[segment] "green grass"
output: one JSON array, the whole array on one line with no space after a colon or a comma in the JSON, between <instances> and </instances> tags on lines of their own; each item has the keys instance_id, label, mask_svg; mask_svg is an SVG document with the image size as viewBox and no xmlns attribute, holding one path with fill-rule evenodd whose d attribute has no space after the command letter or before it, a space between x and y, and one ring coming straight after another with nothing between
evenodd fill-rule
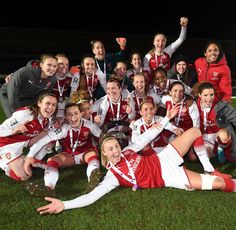
<instances>
[{"instance_id":1,"label":"green grass","mask_svg":"<svg viewBox=\"0 0 236 230\"><path fill-rule=\"evenodd\" d=\"M113 191L90 206L79 209L68 210L58 215L53 215L41 216L36 212L36 208L47 203L41 198L34 198L30 197L25 188L23 183L18 183L10 179L0 170L0 223L1 229L8 230L32 229L37 230L41 229L45 230L64 229L68 230L81 229L236 229L236 207L235 203L236 197L236 193L225 193L217 191L199 191L189 192L177 189L166 188L158 189L141 189L135 192L127 188L119 188ZM57 188L57 197L63 200L72 199L82 194L86 187L87 182L84 165L61 170ZM236 169L234 164L226 164L221 166L213 159L213 163L215 167L220 167L220 171L229 173L236 177ZM43 170L37 169L34 173L33 181L43 182ZM202 167L197 163L193 163L187 162L186 166L191 169L202 173ZM236 100L234 104L236 108ZM4 114L0 111L0 115ZM3 115L0 119L3 120Z\"/></svg>"}]
</instances>

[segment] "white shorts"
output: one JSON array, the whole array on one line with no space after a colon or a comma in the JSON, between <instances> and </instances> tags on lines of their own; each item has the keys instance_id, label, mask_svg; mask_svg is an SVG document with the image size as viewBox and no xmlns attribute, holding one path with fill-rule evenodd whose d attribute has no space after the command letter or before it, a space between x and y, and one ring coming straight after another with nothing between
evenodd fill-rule
<instances>
[{"instance_id":1,"label":"white shorts","mask_svg":"<svg viewBox=\"0 0 236 230\"><path fill-rule=\"evenodd\" d=\"M170 187L188 190L192 191L193 190L194 190L191 185L184 169L183 166L179 166L183 163L183 158L182 158L174 147L170 144L168 144L165 149L158 154L158 157L160 161L162 174L162 177L164 181L165 185L165 187Z\"/></svg>"},{"instance_id":2,"label":"white shorts","mask_svg":"<svg viewBox=\"0 0 236 230\"><path fill-rule=\"evenodd\" d=\"M28 146L29 140L27 141L14 143L12 144L6 145L2 147L0 147L0 156L4 161L7 165L8 164L12 161L18 157L22 155L23 151L23 148Z\"/></svg>"},{"instance_id":3,"label":"white shorts","mask_svg":"<svg viewBox=\"0 0 236 230\"><path fill-rule=\"evenodd\" d=\"M83 157L86 152L82 153L81 153L74 156L75 165L80 165L81 163L82 160L83 162Z\"/></svg>"},{"instance_id":4,"label":"white shorts","mask_svg":"<svg viewBox=\"0 0 236 230\"><path fill-rule=\"evenodd\" d=\"M215 142L216 138L216 133L211 133L213 134L203 134L203 138L205 146L210 148L213 149L214 149Z\"/></svg>"}]
</instances>

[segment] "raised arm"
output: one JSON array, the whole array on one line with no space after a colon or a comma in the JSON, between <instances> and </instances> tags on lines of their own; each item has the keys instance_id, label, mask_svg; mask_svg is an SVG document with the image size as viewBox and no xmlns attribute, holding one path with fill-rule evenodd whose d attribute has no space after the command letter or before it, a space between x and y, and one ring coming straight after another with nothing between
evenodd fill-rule
<instances>
[{"instance_id":1,"label":"raised arm","mask_svg":"<svg viewBox=\"0 0 236 230\"><path fill-rule=\"evenodd\" d=\"M181 17L180 19L181 31L179 36L177 40L169 45L169 46L164 49L166 53L168 53L171 58L172 55L177 49L185 40L186 38L187 30L188 18L184 17Z\"/></svg>"},{"instance_id":2,"label":"raised arm","mask_svg":"<svg viewBox=\"0 0 236 230\"><path fill-rule=\"evenodd\" d=\"M159 122L161 123L154 124L153 127L152 127L135 139L134 143L133 143L125 148L126 149L131 149L136 152L140 151L142 149L148 144L161 133L168 123L171 118L175 117L179 110L179 108L178 106L174 106L171 110L167 109L166 116Z\"/></svg>"}]
</instances>

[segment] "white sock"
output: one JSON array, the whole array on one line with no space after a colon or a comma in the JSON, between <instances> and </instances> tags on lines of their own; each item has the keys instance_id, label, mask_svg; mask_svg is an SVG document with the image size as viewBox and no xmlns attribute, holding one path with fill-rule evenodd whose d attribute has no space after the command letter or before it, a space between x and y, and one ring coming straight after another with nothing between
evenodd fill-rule
<instances>
[{"instance_id":1,"label":"white sock","mask_svg":"<svg viewBox=\"0 0 236 230\"><path fill-rule=\"evenodd\" d=\"M208 156L207 151L205 148L206 147L200 146L196 146L198 147L194 147L195 152L197 155L204 169L204 171L209 172L214 172L215 170L210 161Z\"/></svg>"},{"instance_id":2,"label":"white sock","mask_svg":"<svg viewBox=\"0 0 236 230\"><path fill-rule=\"evenodd\" d=\"M86 172L87 178L88 176L88 181L89 181L91 173L94 169L99 168L99 163L98 159L94 159L90 161L89 160Z\"/></svg>"},{"instance_id":3,"label":"white sock","mask_svg":"<svg viewBox=\"0 0 236 230\"><path fill-rule=\"evenodd\" d=\"M44 180L45 186L47 186L53 189L55 188L57 182L59 177L59 173L58 169L54 167L49 166L45 169Z\"/></svg>"}]
</instances>

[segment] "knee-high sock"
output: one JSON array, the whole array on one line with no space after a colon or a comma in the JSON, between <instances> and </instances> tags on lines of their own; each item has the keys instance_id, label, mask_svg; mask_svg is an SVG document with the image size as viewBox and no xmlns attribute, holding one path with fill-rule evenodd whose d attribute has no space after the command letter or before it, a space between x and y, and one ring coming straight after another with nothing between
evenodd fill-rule
<instances>
[{"instance_id":1,"label":"knee-high sock","mask_svg":"<svg viewBox=\"0 0 236 230\"><path fill-rule=\"evenodd\" d=\"M47 164L47 168L45 169L44 180L45 186L47 186L53 189L54 189L58 180L59 176L59 172L58 170L59 166L57 162L53 161L49 161Z\"/></svg>"},{"instance_id":2,"label":"knee-high sock","mask_svg":"<svg viewBox=\"0 0 236 230\"><path fill-rule=\"evenodd\" d=\"M198 137L193 144L193 147L204 169L204 171L211 172L213 172L215 170L210 161L208 156L207 151L204 145L204 142L202 136L200 137Z\"/></svg>"},{"instance_id":3,"label":"knee-high sock","mask_svg":"<svg viewBox=\"0 0 236 230\"><path fill-rule=\"evenodd\" d=\"M94 169L99 168L99 161L97 157L98 156L92 156L88 158L87 162L88 166L87 167L86 174L88 178L88 182L89 181L91 173Z\"/></svg>"}]
</instances>

